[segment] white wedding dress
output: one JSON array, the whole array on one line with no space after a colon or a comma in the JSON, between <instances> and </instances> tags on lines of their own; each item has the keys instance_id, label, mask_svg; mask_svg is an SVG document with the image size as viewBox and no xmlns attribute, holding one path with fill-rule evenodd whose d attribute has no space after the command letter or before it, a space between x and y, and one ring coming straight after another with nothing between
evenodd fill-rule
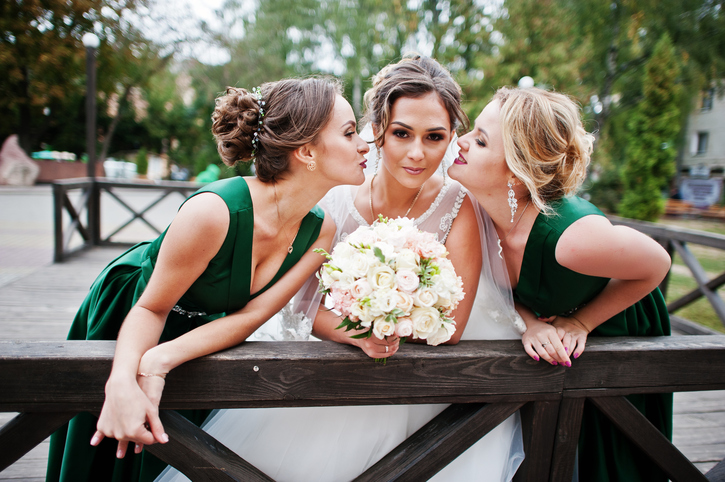
<instances>
[{"instance_id":1,"label":"white wedding dress","mask_svg":"<svg viewBox=\"0 0 725 482\"><path fill-rule=\"evenodd\" d=\"M433 405L404 405L243 409L225 409L213 413L203 426L204 430L276 481L308 482L338 482L349 481L362 473L447 407L444 403ZM429 480L458 482L473 481L510 481L524 458L519 412L516 412ZM513 310L509 288L499 289L506 276L505 268L494 253L484 253L484 266L477 296L462 339L520 339L520 319ZM456 182L448 179L434 202L424 214L415 220L420 229L435 233L444 243L467 192ZM355 208L353 201L357 187L341 186L332 190L321 203L336 222L337 234L333 245L366 222ZM277 316L265 324L250 340L300 340L310 338L311 323L300 315L292 317L288 306L284 316ZM189 480L170 466L156 480L163 482ZM479 223L484 234L487 215L479 212ZM491 228L488 241L481 243L485 251L496 234Z\"/></svg>"}]
</instances>

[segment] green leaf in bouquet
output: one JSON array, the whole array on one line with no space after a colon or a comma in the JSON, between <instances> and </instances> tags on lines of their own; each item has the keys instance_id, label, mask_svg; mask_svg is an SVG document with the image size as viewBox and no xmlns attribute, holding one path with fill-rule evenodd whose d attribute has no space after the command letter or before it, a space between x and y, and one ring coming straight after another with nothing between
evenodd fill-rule
<instances>
[{"instance_id":1,"label":"green leaf in bouquet","mask_svg":"<svg viewBox=\"0 0 725 482\"><path fill-rule=\"evenodd\" d=\"M386 263L386 259L379 247L374 247L373 250L374 255L384 264Z\"/></svg>"},{"instance_id":2,"label":"green leaf in bouquet","mask_svg":"<svg viewBox=\"0 0 725 482\"><path fill-rule=\"evenodd\" d=\"M362 333L355 335L350 336L350 338L357 339L370 338L372 335L372 330L371 330L364 333Z\"/></svg>"},{"instance_id":3,"label":"green leaf in bouquet","mask_svg":"<svg viewBox=\"0 0 725 482\"><path fill-rule=\"evenodd\" d=\"M332 257L327 251L322 248L317 248L313 250L316 253L323 255L326 259L330 260Z\"/></svg>"}]
</instances>

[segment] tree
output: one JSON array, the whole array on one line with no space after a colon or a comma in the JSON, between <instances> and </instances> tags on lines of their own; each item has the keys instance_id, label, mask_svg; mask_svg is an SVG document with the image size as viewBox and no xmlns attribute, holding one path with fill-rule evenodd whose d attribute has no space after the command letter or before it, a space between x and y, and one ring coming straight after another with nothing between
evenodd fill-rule
<instances>
[{"instance_id":1,"label":"tree","mask_svg":"<svg viewBox=\"0 0 725 482\"><path fill-rule=\"evenodd\" d=\"M666 32L656 44L653 54L645 66L645 75L643 89L644 98L631 113L625 163L622 175L625 190L620 208L620 214L627 217L651 221L657 220L664 210L664 200L662 193L674 173L676 152L675 145L681 124L680 99L682 87L679 85L680 69L676 52Z\"/></svg>"},{"instance_id":2,"label":"tree","mask_svg":"<svg viewBox=\"0 0 725 482\"><path fill-rule=\"evenodd\" d=\"M46 127L47 119L43 112L63 110L66 98L70 98L70 105L77 104L83 87L78 78L83 71L84 53L80 39L83 33L92 30L94 24L85 16L91 9L100 8L102 1L70 2L63 0L41 1L8 1L0 3L0 71L4 73L0 78L0 138L17 132L22 147L28 151L42 135Z\"/></svg>"}]
</instances>

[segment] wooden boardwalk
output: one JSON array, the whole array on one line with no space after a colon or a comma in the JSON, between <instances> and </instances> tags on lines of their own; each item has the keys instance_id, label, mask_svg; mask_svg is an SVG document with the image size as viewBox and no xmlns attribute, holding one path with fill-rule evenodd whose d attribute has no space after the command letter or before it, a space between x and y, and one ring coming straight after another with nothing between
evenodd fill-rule
<instances>
[{"instance_id":1,"label":"wooden boardwalk","mask_svg":"<svg viewBox=\"0 0 725 482\"><path fill-rule=\"evenodd\" d=\"M0 288L0 340L59 340L64 339L74 315L94 278L110 260L123 251L119 249L96 248L71 259L64 263L47 266ZM725 391L675 393L674 444L704 473L725 457ZM47 440L13 465L0 473L0 481L43 481L48 448ZM15 414L0 413L0 426Z\"/></svg>"}]
</instances>

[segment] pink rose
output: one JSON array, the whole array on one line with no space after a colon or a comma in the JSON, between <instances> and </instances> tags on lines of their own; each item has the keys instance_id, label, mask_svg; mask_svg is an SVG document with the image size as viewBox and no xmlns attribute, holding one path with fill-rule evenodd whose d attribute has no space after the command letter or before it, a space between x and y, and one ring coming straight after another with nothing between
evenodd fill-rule
<instances>
[{"instance_id":1,"label":"pink rose","mask_svg":"<svg viewBox=\"0 0 725 482\"><path fill-rule=\"evenodd\" d=\"M400 290L408 293L412 293L418 288L420 281L418 277L412 270L408 269L399 269L396 273L396 279Z\"/></svg>"},{"instance_id":2,"label":"pink rose","mask_svg":"<svg viewBox=\"0 0 725 482\"><path fill-rule=\"evenodd\" d=\"M411 335L413 330L413 325L412 320L408 317L401 317L400 319L399 317L395 326L395 334L400 337L406 337Z\"/></svg>"}]
</instances>

